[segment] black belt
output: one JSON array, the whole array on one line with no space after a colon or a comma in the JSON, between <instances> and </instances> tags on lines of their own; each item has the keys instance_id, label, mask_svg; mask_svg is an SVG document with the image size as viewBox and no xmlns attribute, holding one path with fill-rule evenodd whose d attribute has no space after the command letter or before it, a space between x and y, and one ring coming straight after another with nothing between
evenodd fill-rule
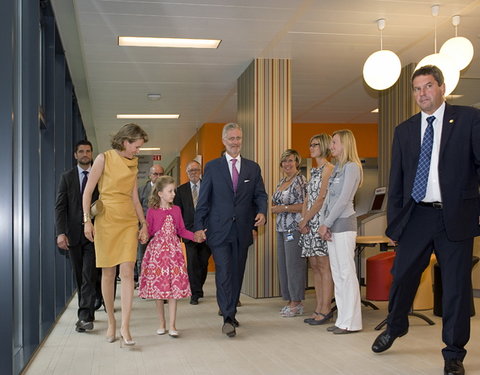
<instances>
[{"instance_id":1,"label":"black belt","mask_svg":"<svg viewBox=\"0 0 480 375\"><path fill-rule=\"evenodd\" d=\"M424 207L428 207L438 209L443 209L443 203L441 202L421 202L423 201L417 203L417 204Z\"/></svg>"}]
</instances>

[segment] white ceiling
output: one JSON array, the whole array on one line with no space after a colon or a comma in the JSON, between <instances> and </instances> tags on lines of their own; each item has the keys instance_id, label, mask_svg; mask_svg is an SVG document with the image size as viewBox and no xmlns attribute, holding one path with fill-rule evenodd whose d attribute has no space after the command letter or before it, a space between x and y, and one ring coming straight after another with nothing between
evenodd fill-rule
<instances>
[{"instance_id":1,"label":"white ceiling","mask_svg":"<svg viewBox=\"0 0 480 375\"><path fill-rule=\"evenodd\" d=\"M376 19L386 18L386 27L383 33L383 47L398 53L403 65L418 61L426 55L434 52L434 18L431 14L431 7L435 2L410 0L172 0L52 0L83 118L90 138L94 138L99 151L109 149L109 138L126 120L116 120L116 113L180 113L179 120L135 120L149 133L150 141L146 146L159 146L166 166L204 122L227 122L236 120L236 80L254 58L288 58L292 60L292 122L297 123L319 122L328 123L368 123L377 121L377 115L369 113L377 106L377 93L366 86L362 78L363 63L370 54L380 48L380 34L376 26ZM438 50L443 42L455 34L450 17L457 14L462 16L457 35L469 38L476 51L473 62L462 73L462 79L454 94L464 94L455 103L480 106L480 27L480 0L442 0L440 4L440 15L436 17ZM209 38L222 40L219 49L182 49L118 47L117 36ZM148 101L147 93L161 93L160 101Z\"/></svg>"}]
</instances>

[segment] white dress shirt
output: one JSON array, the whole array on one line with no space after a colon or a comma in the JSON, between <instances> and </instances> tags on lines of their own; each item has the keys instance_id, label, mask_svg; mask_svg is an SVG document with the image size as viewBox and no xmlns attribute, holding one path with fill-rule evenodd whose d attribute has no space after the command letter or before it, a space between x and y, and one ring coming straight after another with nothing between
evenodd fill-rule
<instances>
[{"instance_id":1,"label":"white dress shirt","mask_svg":"<svg viewBox=\"0 0 480 375\"><path fill-rule=\"evenodd\" d=\"M231 160L235 158L231 157L228 153L225 153L225 155L229 169L230 175L232 178L232 164ZM238 172L240 175L241 163L241 158L239 154L235 159L237 160L236 164L235 165Z\"/></svg>"},{"instance_id":2,"label":"white dress shirt","mask_svg":"<svg viewBox=\"0 0 480 375\"><path fill-rule=\"evenodd\" d=\"M435 116L435 119L433 123L434 135L428 180L426 194L422 201L425 202L442 202L442 198L440 189L438 169L438 165L442 130L445 107L445 102L431 115L421 112L421 138L422 140L428 124L426 119L431 116Z\"/></svg>"}]
</instances>

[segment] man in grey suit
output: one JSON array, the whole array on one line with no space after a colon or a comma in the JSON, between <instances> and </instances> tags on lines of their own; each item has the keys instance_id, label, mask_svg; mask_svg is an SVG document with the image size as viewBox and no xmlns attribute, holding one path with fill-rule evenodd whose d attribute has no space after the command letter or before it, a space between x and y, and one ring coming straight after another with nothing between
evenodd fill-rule
<instances>
[{"instance_id":1,"label":"man in grey suit","mask_svg":"<svg viewBox=\"0 0 480 375\"><path fill-rule=\"evenodd\" d=\"M203 288L208 272L208 263L211 253L210 249L205 242L200 243L188 240L184 240L186 248L187 262L187 269L192 295L190 300L190 304L197 305L200 299L204 296ZM187 164L186 170L189 181L177 187L174 204L180 207L185 225L186 229L193 230L195 210L198 200L199 193L201 189L201 165L197 161L193 160Z\"/></svg>"},{"instance_id":2,"label":"man in grey suit","mask_svg":"<svg viewBox=\"0 0 480 375\"><path fill-rule=\"evenodd\" d=\"M164 168L159 164L153 164L150 169L148 179L146 183L138 189L138 194L145 216L148 209L148 202L153 186L158 178L159 177L164 175ZM134 276L135 282L138 282L138 278L140 274L141 270L141 265L146 248L148 244L139 244L137 251L137 260L134 271Z\"/></svg>"},{"instance_id":3,"label":"man in grey suit","mask_svg":"<svg viewBox=\"0 0 480 375\"><path fill-rule=\"evenodd\" d=\"M58 188L55 207L55 214L57 241L57 247L67 251L71 262L76 282L78 299L78 320L76 324L76 332L83 332L93 329L94 314L95 310L97 272L96 265L94 246L84 235L82 220L83 215L82 204L82 197L91 167L93 156L92 144L86 140L81 140L75 146L74 158L78 161L76 166L62 174ZM98 189L94 190L93 200L98 199Z\"/></svg>"},{"instance_id":4,"label":"man in grey suit","mask_svg":"<svg viewBox=\"0 0 480 375\"><path fill-rule=\"evenodd\" d=\"M207 238L207 242L211 249L216 268L216 275L217 299L224 321L221 331L229 337L236 336L236 328L239 324L235 317L241 289L249 246L253 243L252 228L266 224L267 198L260 168L258 164L240 156L242 141L242 129L237 123L229 123L224 126L222 133L222 140L226 150L225 155L211 161L206 164L194 221L195 235L198 240Z\"/></svg>"},{"instance_id":5,"label":"man in grey suit","mask_svg":"<svg viewBox=\"0 0 480 375\"><path fill-rule=\"evenodd\" d=\"M449 105L444 98L445 86L442 72L435 66L425 66L413 73L412 80L413 96L422 111L396 127L393 141L387 212L388 224L385 234L398 243L392 274L393 280L390 292L387 325L387 329L379 335L372 346L372 350L378 353L389 349L396 338L403 336L409 331L408 313L412 305L422 273L428 264L433 250L441 269L443 292L443 325L442 338L446 346L442 349L445 375L464 375L463 360L466 354L465 346L470 338L471 285L471 274L473 239L480 234L479 218L480 210L479 184L480 178L480 110L470 107Z\"/></svg>"}]
</instances>

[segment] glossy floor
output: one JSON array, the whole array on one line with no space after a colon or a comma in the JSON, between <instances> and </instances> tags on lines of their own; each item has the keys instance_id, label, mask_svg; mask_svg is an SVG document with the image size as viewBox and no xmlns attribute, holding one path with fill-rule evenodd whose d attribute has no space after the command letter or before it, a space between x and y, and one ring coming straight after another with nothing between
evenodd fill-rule
<instances>
[{"instance_id":1,"label":"glossy floor","mask_svg":"<svg viewBox=\"0 0 480 375\"><path fill-rule=\"evenodd\" d=\"M378 332L373 329L386 315L386 303L378 302L379 310L363 307L364 331L348 335L336 335L326 332L326 326L309 326L303 323L304 317L282 318L278 313L283 304L280 298L254 299L242 295L237 317L241 325L235 338L228 338L221 333L222 320L217 314L218 309L214 295L214 275L209 275L205 290L206 298L200 300L199 305L191 306L186 299L179 302L177 328L181 336L177 339L155 333L158 327L154 303L135 298L131 331L138 344L134 347L121 349L118 341L112 344L105 342L106 324L106 314L102 311L97 312L94 330L88 333L77 333L74 328L77 298L73 300L25 372L29 375L52 374L147 375L158 374L261 375L346 374L350 375L375 374L379 375L410 374L443 375L443 360L441 356L441 319L432 315L431 309L423 312L438 324L430 326L417 318L410 318L411 329L408 335L397 340L389 351L379 355L371 352L370 347ZM472 317L472 333L465 365L468 374L480 374L480 316ZM314 292L308 290L305 303L306 311L311 312L313 308ZM118 297L116 319L120 319ZM480 312L480 300L476 299L477 311Z\"/></svg>"}]
</instances>

